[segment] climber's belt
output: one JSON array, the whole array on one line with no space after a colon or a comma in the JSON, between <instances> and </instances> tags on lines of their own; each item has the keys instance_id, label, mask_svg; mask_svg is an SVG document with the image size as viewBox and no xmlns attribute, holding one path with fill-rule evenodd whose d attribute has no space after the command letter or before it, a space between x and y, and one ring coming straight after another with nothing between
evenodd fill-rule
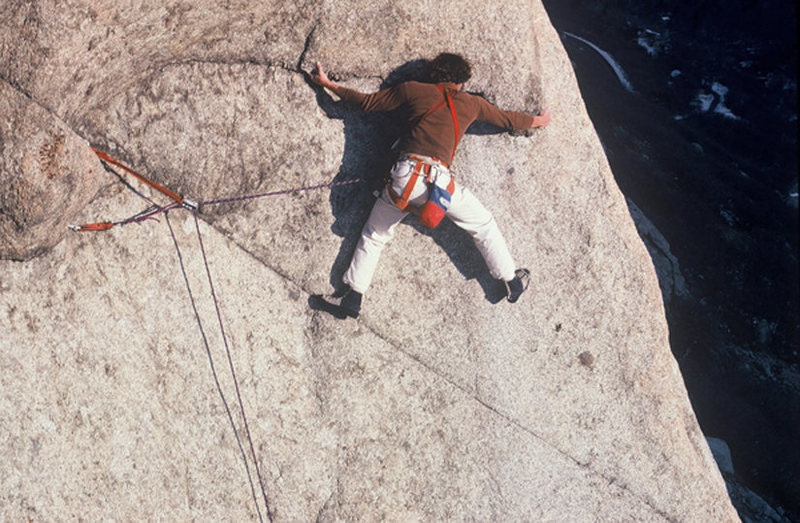
<instances>
[{"instance_id":1,"label":"climber's belt","mask_svg":"<svg viewBox=\"0 0 800 523\"><path fill-rule=\"evenodd\" d=\"M445 162L435 157L431 157L412 153L401 153L399 160L400 161L408 160L422 163L432 165L437 165L449 170L449 165Z\"/></svg>"}]
</instances>

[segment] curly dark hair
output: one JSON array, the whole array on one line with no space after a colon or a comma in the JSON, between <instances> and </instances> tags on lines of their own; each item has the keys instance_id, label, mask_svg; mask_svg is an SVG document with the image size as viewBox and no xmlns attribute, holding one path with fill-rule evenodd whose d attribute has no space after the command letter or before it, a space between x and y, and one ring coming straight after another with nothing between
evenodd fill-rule
<instances>
[{"instance_id":1,"label":"curly dark hair","mask_svg":"<svg viewBox=\"0 0 800 523\"><path fill-rule=\"evenodd\" d=\"M426 73L430 82L435 83L451 82L454 83L464 83L471 78L471 65L467 60L458 54L448 53L441 53L428 63Z\"/></svg>"}]
</instances>

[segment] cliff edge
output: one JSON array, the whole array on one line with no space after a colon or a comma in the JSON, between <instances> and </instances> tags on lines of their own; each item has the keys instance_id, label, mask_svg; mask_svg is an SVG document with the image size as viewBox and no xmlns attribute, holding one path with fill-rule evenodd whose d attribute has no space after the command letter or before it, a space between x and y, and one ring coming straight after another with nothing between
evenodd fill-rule
<instances>
[{"instance_id":1,"label":"cliff edge","mask_svg":"<svg viewBox=\"0 0 800 523\"><path fill-rule=\"evenodd\" d=\"M657 278L584 107L568 58L539 1L407 3L381 1L234 4L84 1L61 4L6 0L0 15L2 148L0 299L0 419L4 473L0 479L0 516L11 519L110 518L329 520L737 520L719 472L701 433L673 358ZM497 288L468 236L449 223L429 232L409 218L385 252L359 320L341 321L309 307L309 296L328 291L341 276L386 165L386 154L398 130L387 116L357 113L309 85L303 72L320 60L344 84L367 91L415 74L421 60L446 49L470 57L475 73L467 88L506 108L533 112L547 106L554 121L527 139L476 126L464 139L455 160L456 175L493 211L517 261L532 270L531 288L515 306L498 300ZM131 216L162 196L101 166L88 142L187 197L204 200L361 179L359 183L201 208L198 216L180 208L151 221L98 233L67 233L65 225Z\"/></svg>"}]
</instances>

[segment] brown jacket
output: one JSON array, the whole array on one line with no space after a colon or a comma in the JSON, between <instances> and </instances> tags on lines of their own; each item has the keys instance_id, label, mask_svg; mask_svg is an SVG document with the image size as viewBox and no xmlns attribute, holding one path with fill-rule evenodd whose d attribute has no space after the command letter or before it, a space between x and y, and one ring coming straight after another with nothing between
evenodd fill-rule
<instances>
[{"instance_id":1,"label":"brown jacket","mask_svg":"<svg viewBox=\"0 0 800 523\"><path fill-rule=\"evenodd\" d=\"M410 81L371 94L367 94L337 85L333 91L346 102L359 106L363 111L388 111L399 109L403 111L406 123L412 126L401 140L399 147L401 151L433 157L448 163L454 150L454 125L450 110L446 104L426 117L421 121L417 121L444 97L435 84ZM481 97L460 91L456 92L451 91L453 102L456 109L459 131L458 141L472 122L478 120L512 131L528 129L534 124L533 116L520 112L501 110ZM441 84L444 88L455 89L455 84Z\"/></svg>"}]
</instances>

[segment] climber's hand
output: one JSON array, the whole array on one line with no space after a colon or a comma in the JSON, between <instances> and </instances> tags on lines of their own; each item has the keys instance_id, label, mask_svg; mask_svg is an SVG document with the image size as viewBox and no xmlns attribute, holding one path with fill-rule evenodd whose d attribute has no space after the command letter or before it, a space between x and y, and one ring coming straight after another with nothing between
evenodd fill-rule
<instances>
[{"instance_id":1,"label":"climber's hand","mask_svg":"<svg viewBox=\"0 0 800 523\"><path fill-rule=\"evenodd\" d=\"M534 116L534 121L532 127L542 127L547 125L550 123L551 117L550 113L548 109L543 109L538 115Z\"/></svg>"},{"instance_id":2,"label":"climber's hand","mask_svg":"<svg viewBox=\"0 0 800 523\"><path fill-rule=\"evenodd\" d=\"M319 62L316 62L315 70L311 72L310 77L313 82L323 87L331 89L337 86L336 84L330 80Z\"/></svg>"}]
</instances>

